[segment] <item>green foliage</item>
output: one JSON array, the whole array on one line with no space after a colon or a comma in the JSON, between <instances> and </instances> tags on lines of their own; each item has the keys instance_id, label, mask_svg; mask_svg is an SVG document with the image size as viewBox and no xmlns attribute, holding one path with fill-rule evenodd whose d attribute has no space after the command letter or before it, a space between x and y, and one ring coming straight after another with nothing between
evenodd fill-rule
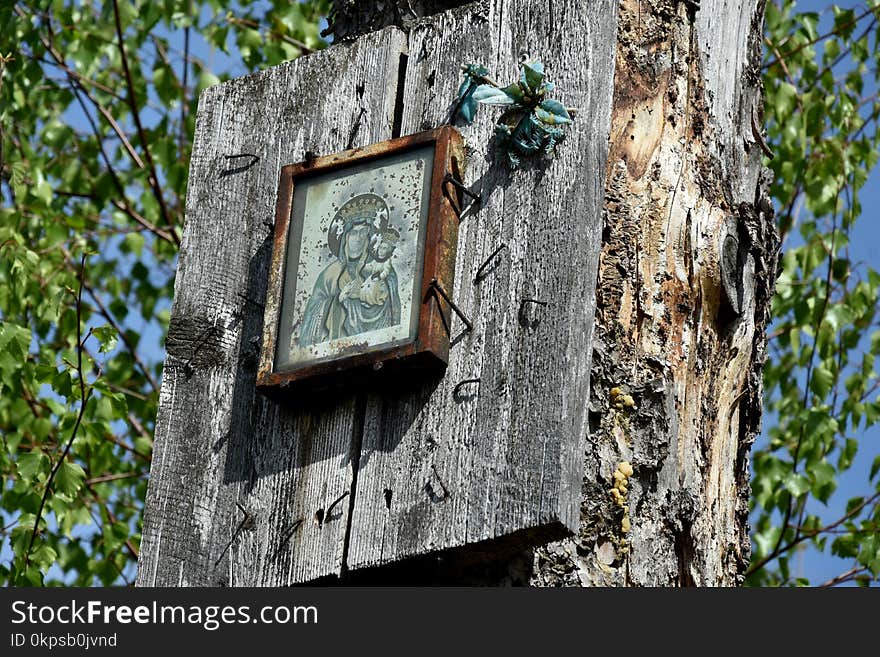
<instances>
[{"instance_id":1,"label":"green foliage","mask_svg":"<svg viewBox=\"0 0 880 657\"><path fill-rule=\"evenodd\" d=\"M844 511L829 520L823 512L841 476L851 468L860 446L859 437L880 418L880 395L875 360L880 350L877 311L879 273L868 265L850 260L849 242L862 212L860 193L878 158L878 120L877 74L880 58L879 1L872 0L857 10L830 6L826 20L817 13L798 13L794 2L771 2L767 4L765 79L768 133L775 158L768 162L776 177L771 192L776 202L785 251L773 306L774 323L770 337L771 357L765 369L767 442L754 449L753 513L754 551L749 583L755 585L801 585L790 573L790 560L797 549L813 549L850 560L847 570L828 584L854 582L865 584L880 577L880 542L877 537L880 514L880 483L875 466L863 494L849 500Z\"/></svg>"},{"instance_id":2,"label":"green foliage","mask_svg":"<svg viewBox=\"0 0 880 657\"><path fill-rule=\"evenodd\" d=\"M240 0L236 3L181 0L54 0L0 3L0 265L0 551L0 580L8 584L118 584L131 582L138 548L161 372L157 346L166 329L182 224L187 170L199 90L244 70L231 70L238 60L218 56L229 65L218 71L194 55L196 43L239 56L248 70L277 64L324 46L318 32L318 20L329 9L327 0L305 2Z\"/></svg>"}]
</instances>

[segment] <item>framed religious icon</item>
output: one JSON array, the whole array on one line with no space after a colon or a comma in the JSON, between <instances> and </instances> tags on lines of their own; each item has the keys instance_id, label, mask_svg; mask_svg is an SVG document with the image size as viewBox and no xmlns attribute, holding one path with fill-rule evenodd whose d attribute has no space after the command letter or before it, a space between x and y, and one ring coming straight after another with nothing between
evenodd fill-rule
<instances>
[{"instance_id":1,"label":"framed religious icon","mask_svg":"<svg viewBox=\"0 0 880 657\"><path fill-rule=\"evenodd\" d=\"M374 372L410 368L442 368L447 363L449 346L447 291L452 291L460 204L459 191L463 165L462 139L454 128L447 127L285 166L281 169L276 208L274 243L264 318L263 340L257 386L269 394L301 383L320 388L374 376Z\"/></svg>"}]
</instances>

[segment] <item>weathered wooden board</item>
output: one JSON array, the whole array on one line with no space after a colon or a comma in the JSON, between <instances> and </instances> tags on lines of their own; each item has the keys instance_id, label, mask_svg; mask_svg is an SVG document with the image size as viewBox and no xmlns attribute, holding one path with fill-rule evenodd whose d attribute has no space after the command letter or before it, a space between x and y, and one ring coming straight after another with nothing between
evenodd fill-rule
<instances>
[{"instance_id":1,"label":"weathered wooden board","mask_svg":"<svg viewBox=\"0 0 880 657\"><path fill-rule=\"evenodd\" d=\"M270 238L280 166L305 159L305 153L324 154L391 138L400 52L405 48L406 36L394 27L261 73L208 89L201 97L191 164L184 236L177 276L146 511L138 581L139 585L281 585L338 573L342 565L350 502L346 496L320 524L314 518L352 488L351 446L359 441L363 411L353 392L319 404L279 406L254 392L270 251Z\"/></svg>"},{"instance_id":2,"label":"weathered wooden board","mask_svg":"<svg viewBox=\"0 0 880 657\"><path fill-rule=\"evenodd\" d=\"M577 528L587 412L595 282L601 230L601 205L613 85L616 2L603 0L578 7L562 1L495 0L468 5L417 23L408 33L391 28L280 67L207 90L201 100L191 168L186 228L175 293L138 581L142 585L285 585L441 550L503 539L516 546L552 539ZM456 319L448 371L441 377L296 404L276 403L254 393L278 171L283 164L390 138L395 126L405 135L447 123L464 62L484 63L502 82L516 78L521 54L542 58L561 100L581 111L555 155L513 172L495 155L491 137L499 112L481 108L476 124L463 130L470 146L467 182L482 198L462 219L453 296L475 324L469 334ZM502 245L477 284L473 278L483 262Z\"/></svg>"},{"instance_id":3,"label":"weathered wooden board","mask_svg":"<svg viewBox=\"0 0 880 657\"><path fill-rule=\"evenodd\" d=\"M761 170L761 152L754 136L753 125L759 132L763 123L763 94L754 92L761 84L761 68L763 1L703 0L700 11L695 14L695 40L705 78L706 100L716 127L717 144L713 144L713 150L721 163L726 180L731 184L734 197L752 202Z\"/></svg>"},{"instance_id":4,"label":"weathered wooden board","mask_svg":"<svg viewBox=\"0 0 880 657\"><path fill-rule=\"evenodd\" d=\"M402 392L383 391L368 396L347 565L353 569L395 561L409 556L506 537L519 545L554 538L577 528L586 434L595 280L601 239L603 190L614 73L616 0L597 0L583 3L498 0L461 7L418 24L411 30L403 101L403 135L447 123L463 62L483 63L501 83L516 79L520 56L541 57L562 101L581 110L555 156L511 173L490 142L499 111L481 107L475 125L463 131L470 148L467 182L483 201L461 222L453 298L475 323L473 332L456 337L446 376ZM504 244L479 283L473 281L480 264ZM479 382L455 390L460 381L479 378ZM465 328L456 320L452 334L457 335Z\"/></svg>"}]
</instances>

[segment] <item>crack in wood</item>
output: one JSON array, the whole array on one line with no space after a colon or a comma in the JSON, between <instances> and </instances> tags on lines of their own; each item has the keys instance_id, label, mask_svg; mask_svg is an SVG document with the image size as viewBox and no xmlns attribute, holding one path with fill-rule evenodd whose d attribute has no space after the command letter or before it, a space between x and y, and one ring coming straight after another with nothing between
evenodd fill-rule
<instances>
[{"instance_id":1,"label":"crack in wood","mask_svg":"<svg viewBox=\"0 0 880 657\"><path fill-rule=\"evenodd\" d=\"M408 55L402 52L399 56L397 83L395 94L395 101L393 118L392 123L392 138L396 138L401 136L405 100L404 95L405 89L406 75L408 63Z\"/></svg>"}]
</instances>

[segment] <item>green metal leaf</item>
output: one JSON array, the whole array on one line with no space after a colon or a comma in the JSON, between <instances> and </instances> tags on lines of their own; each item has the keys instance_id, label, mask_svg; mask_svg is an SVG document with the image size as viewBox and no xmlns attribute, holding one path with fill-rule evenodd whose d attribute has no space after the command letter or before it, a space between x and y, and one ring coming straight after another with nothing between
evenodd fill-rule
<instances>
[{"instance_id":1,"label":"green metal leaf","mask_svg":"<svg viewBox=\"0 0 880 657\"><path fill-rule=\"evenodd\" d=\"M564 105L558 101L554 100L543 100L535 110L535 113L538 119L545 123L553 125L571 123L572 121L570 114Z\"/></svg>"},{"instance_id":2,"label":"green metal leaf","mask_svg":"<svg viewBox=\"0 0 880 657\"><path fill-rule=\"evenodd\" d=\"M512 106L517 104L522 98L522 93L517 85L511 85L505 88L501 89L485 84L478 87L473 93L473 99L477 102L487 105L494 106Z\"/></svg>"},{"instance_id":3,"label":"green metal leaf","mask_svg":"<svg viewBox=\"0 0 880 657\"><path fill-rule=\"evenodd\" d=\"M536 95L541 91L541 87L544 79L544 70L543 63L539 60L524 61L521 65L521 82L528 88L532 95Z\"/></svg>"}]
</instances>

